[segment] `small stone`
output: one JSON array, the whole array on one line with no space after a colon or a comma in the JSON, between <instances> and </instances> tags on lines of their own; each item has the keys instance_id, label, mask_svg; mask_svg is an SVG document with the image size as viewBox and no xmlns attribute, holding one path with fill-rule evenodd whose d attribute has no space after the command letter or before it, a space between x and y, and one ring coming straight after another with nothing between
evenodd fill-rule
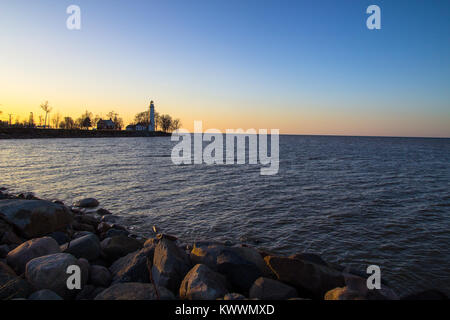
<instances>
[{"instance_id":1,"label":"small stone","mask_svg":"<svg viewBox=\"0 0 450 320\"><path fill-rule=\"evenodd\" d=\"M100 216L108 215L112 215L112 213L106 209L102 208L100 208L97 210L97 214L102 215Z\"/></svg>"},{"instance_id":2,"label":"small stone","mask_svg":"<svg viewBox=\"0 0 450 320\"><path fill-rule=\"evenodd\" d=\"M91 208L96 207L100 204L99 203L96 199L92 198L87 198L79 200L74 203L74 206L84 208Z\"/></svg>"}]
</instances>

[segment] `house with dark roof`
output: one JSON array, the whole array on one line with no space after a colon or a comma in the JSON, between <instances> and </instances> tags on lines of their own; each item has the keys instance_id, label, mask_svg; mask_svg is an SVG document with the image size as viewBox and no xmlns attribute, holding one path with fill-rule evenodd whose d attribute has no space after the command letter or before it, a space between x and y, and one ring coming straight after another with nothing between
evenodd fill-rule
<instances>
[{"instance_id":1,"label":"house with dark roof","mask_svg":"<svg viewBox=\"0 0 450 320\"><path fill-rule=\"evenodd\" d=\"M113 119L105 120L100 119L97 123L97 130L113 130L116 128L115 123L111 120Z\"/></svg>"}]
</instances>

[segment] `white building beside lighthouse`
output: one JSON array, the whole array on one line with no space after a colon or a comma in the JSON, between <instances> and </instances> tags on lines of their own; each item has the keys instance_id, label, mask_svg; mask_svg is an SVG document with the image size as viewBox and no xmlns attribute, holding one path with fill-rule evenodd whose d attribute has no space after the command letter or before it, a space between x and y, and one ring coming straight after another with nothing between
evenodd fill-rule
<instances>
[{"instance_id":1,"label":"white building beside lighthouse","mask_svg":"<svg viewBox=\"0 0 450 320\"><path fill-rule=\"evenodd\" d=\"M153 99L150 103L149 110L149 122L148 131L155 131L155 117L154 104Z\"/></svg>"}]
</instances>

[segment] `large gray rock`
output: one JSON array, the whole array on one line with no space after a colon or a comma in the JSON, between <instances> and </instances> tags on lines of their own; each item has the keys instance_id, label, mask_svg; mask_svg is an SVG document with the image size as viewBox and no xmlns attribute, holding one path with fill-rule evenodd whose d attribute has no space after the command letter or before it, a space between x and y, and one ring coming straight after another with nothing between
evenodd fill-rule
<instances>
[{"instance_id":1,"label":"large gray rock","mask_svg":"<svg viewBox=\"0 0 450 320\"><path fill-rule=\"evenodd\" d=\"M108 260L113 261L128 254L136 251L142 248L142 244L137 240L133 238L121 235L120 236L116 236L104 239L101 243L101 248L103 252Z\"/></svg>"},{"instance_id":2,"label":"large gray rock","mask_svg":"<svg viewBox=\"0 0 450 320\"><path fill-rule=\"evenodd\" d=\"M259 277L254 283L250 289L249 294L249 298L253 299L254 298L264 300L284 300L298 297L296 289L279 281L267 278Z\"/></svg>"},{"instance_id":3,"label":"large gray rock","mask_svg":"<svg viewBox=\"0 0 450 320\"><path fill-rule=\"evenodd\" d=\"M76 293L75 290L69 290L67 287L67 281L70 274L66 273L67 269L70 265L78 265L76 258L70 254L64 253L58 253L36 258L28 262L26 266L26 277L30 284L34 286L37 290L44 289L48 289L53 291L65 299L73 297Z\"/></svg>"},{"instance_id":4,"label":"large gray rock","mask_svg":"<svg viewBox=\"0 0 450 320\"><path fill-rule=\"evenodd\" d=\"M96 207L100 204L99 203L95 198L87 198L79 200L74 203L74 206L78 207L87 208L91 208Z\"/></svg>"},{"instance_id":5,"label":"large gray rock","mask_svg":"<svg viewBox=\"0 0 450 320\"><path fill-rule=\"evenodd\" d=\"M14 271L6 264L0 261L0 300L5 300L21 298L27 298L32 291L32 288L28 282L20 277L18 277Z\"/></svg>"},{"instance_id":6,"label":"large gray rock","mask_svg":"<svg viewBox=\"0 0 450 320\"><path fill-rule=\"evenodd\" d=\"M240 293L247 293L250 288L256 279L262 276L270 276L270 271L267 267L261 255L257 250L247 247L233 247L224 245L219 243L202 242L195 243L190 255L192 262L197 263L205 264L214 270L225 275L230 284Z\"/></svg>"},{"instance_id":7,"label":"large gray rock","mask_svg":"<svg viewBox=\"0 0 450 320\"><path fill-rule=\"evenodd\" d=\"M130 282L126 283L119 283L115 284L98 294L95 298L95 300L171 300L175 299L174 295L168 290L166 288L160 287L155 288L152 284L146 283L133 283Z\"/></svg>"},{"instance_id":8,"label":"large gray rock","mask_svg":"<svg viewBox=\"0 0 450 320\"><path fill-rule=\"evenodd\" d=\"M188 255L183 250L177 246L175 242L165 238L162 238L157 245L154 254L152 270L152 278L156 285L164 287L174 292L178 292L180 284L190 269L191 265Z\"/></svg>"},{"instance_id":9,"label":"large gray rock","mask_svg":"<svg viewBox=\"0 0 450 320\"><path fill-rule=\"evenodd\" d=\"M72 216L69 208L63 205L43 200L32 200L10 199L8 200L0 200L0 216L13 225L27 238L39 237L66 227L72 222Z\"/></svg>"},{"instance_id":10,"label":"large gray rock","mask_svg":"<svg viewBox=\"0 0 450 320\"><path fill-rule=\"evenodd\" d=\"M222 297L228 293L228 285L224 276L212 270L204 264L197 264L190 270L181 283L179 294L181 299L196 300L214 300Z\"/></svg>"},{"instance_id":11,"label":"large gray rock","mask_svg":"<svg viewBox=\"0 0 450 320\"><path fill-rule=\"evenodd\" d=\"M15 271L19 275L25 272L25 268L27 263L31 260L38 257L61 252L58 244L53 238L47 237L42 238L38 238L27 241L8 253L7 258L6 257L7 262Z\"/></svg>"},{"instance_id":12,"label":"large gray rock","mask_svg":"<svg viewBox=\"0 0 450 320\"><path fill-rule=\"evenodd\" d=\"M280 281L281 281L295 287L301 297L323 299L325 293L328 291L337 287L343 287L345 284L343 273L328 267L303 260L284 257L266 256L264 259L268 265Z\"/></svg>"},{"instance_id":13,"label":"large gray rock","mask_svg":"<svg viewBox=\"0 0 450 320\"><path fill-rule=\"evenodd\" d=\"M135 252L129 254L117 260L111 265L109 269L113 277L112 281L113 283L124 282L141 282L145 283L150 281L150 270L152 263L155 249L151 247L147 247Z\"/></svg>"},{"instance_id":14,"label":"large gray rock","mask_svg":"<svg viewBox=\"0 0 450 320\"><path fill-rule=\"evenodd\" d=\"M29 296L28 300L63 300L59 295L52 291L47 289L43 289L35 292Z\"/></svg>"},{"instance_id":15,"label":"large gray rock","mask_svg":"<svg viewBox=\"0 0 450 320\"><path fill-rule=\"evenodd\" d=\"M112 277L110 271L106 267L98 265L92 265L90 268L89 277L90 275L90 283L94 285L94 286L103 287L107 287L110 285Z\"/></svg>"},{"instance_id":16,"label":"large gray rock","mask_svg":"<svg viewBox=\"0 0 450 320\"><path fill-rule=\"evenodd\" d=\"M61 246L61 249L63 252L71 254L78 258L84 258L90 261L97 259L100 255L101 250L99 238L94 234L90 233L86 235L71 241Z\"/></svg>"}]
</instances>

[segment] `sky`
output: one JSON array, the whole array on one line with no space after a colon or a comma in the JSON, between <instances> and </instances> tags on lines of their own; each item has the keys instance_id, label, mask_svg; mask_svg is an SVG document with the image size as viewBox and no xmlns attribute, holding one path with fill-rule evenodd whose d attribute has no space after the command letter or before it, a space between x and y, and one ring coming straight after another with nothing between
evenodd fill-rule
<instances>
[{"instance_id":1,"label":"sky","mask_svg":"<svg viewBox=\"0 0 450 320\"><path fill-rule=\"evenodd\" d=\"M0 119L7 120L10 113L24 121L32 111L35 119L44 114L39 105L47 100L53 108L51 115L78 117L86 110L104 117L113 109L129 124L136 113L147 110L150 100L154 100L157 112L181 119L184 128L192 131L194 120L203 120L203 129L280 129L281 134L313 134L450 137L450 0L391 1L369 0L314 1L286 0L160 0L156 1L48 0L44 1L0 0ZM381 7L381 30L369 30L366 26L366 8L373 3ZM81 8L81 30L66 29L67 7L74 4Z\"/></svg>"}]
</instances>

